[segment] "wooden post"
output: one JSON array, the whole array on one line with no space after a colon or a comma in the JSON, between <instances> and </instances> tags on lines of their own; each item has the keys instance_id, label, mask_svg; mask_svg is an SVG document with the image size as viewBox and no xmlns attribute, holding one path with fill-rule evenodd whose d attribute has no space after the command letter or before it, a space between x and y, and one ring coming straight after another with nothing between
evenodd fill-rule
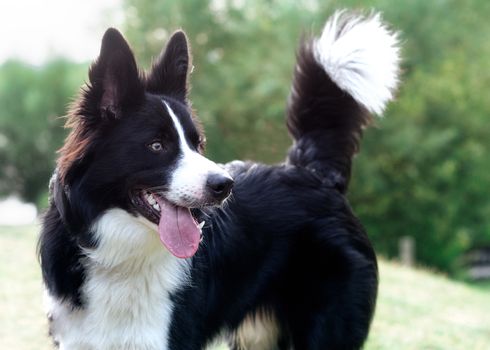
<instances>
[{"instance_id":1,"label":"wooden post","mask_svg":"<svg viewBox=\"0 0 490 350\"><path fill-rule=\"evenodd\" d=\"M415 242L412 236L404 236L400 238L399 243L399 258L402 265L410 267L414 265L415 261Z\"/></svg>"}]
</instances>

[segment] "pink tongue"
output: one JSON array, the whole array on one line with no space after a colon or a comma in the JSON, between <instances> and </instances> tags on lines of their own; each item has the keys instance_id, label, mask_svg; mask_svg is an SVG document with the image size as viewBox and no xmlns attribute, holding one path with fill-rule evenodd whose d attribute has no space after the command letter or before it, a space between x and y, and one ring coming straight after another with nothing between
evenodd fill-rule
<instances>
[{"instance_id":1,"label":"pink tongue","mask_svg":"<svg viewBox=\"0 0 490 350\"><path fill-rule=\"evenodd\" d=\"M200 231L191 214L188 208L180 207L176 206L161 198L154 196L156 198L161 210L160 220L158 230L161 241L170 252L177 257L182 258L188 258L193 256L197 250L200 242Z\"/></svg>"}]
</instances>

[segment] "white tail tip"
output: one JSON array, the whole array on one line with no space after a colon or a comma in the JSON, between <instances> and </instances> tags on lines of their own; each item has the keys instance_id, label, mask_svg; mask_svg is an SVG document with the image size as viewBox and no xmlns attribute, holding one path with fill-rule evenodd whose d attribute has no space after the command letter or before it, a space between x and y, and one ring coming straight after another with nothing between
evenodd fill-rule
<instances>
[{"instance_id":1,"label":"white tail tip","mask_svg":"<svg viewBox=\"0 0 490 350\"><path fill-rule=\"evenodd\" d=\"M345 11L337 11L326 23L321 36L314 43L315 57L317 61L324 69L329 76L340 88L348 93L359 103L367 108L370 112L381 115L387 104L393 97L393 93L398 84L398 78L400 58L400 52L398 34L389 30L382 21L380 15L376 13L366 16L353 15Z\"/></svg>"}]
</instances>

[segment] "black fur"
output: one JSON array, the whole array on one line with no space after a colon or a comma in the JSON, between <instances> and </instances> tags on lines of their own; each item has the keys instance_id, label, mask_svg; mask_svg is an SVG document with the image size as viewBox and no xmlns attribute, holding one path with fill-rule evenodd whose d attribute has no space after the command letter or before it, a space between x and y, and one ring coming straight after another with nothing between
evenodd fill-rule
<instances>
[{"instance_id":1,"label":"black fur","mask_svg":"<svg viewBox=\"0 0 490 350\"><path fill-rule=\"evenodd\" d=\"M369 122L369 115L351 97L336 86L314 59L310 41L306 40L300 47L288 109L288 127L294 139L286 164L275 166L250 163L234 163L229 166L235 181L233 194L222 208L194 209L194 215L205 217L204 239L192 262L190 284L173 294L173 318L170 330L169 349L200 349L223 330L235 331L247 315L263 313L273 315L280 327L277 349L359 349L367 336L375 305L377 289L377 267L375 255L362 226L353 213L344 195L349 182L352 157L358 151L362 128ZM98 245L88 228L108 208L117 207L133 212L127 193L137 184L166 186L166 177L175 162L176 135L165 124L168 117L160 99L164 96L181 120L189 143L199 149L200 129L194 125L187 99L190 58L184 33L179 32L174 36L146 80L139 74L131 51L118 32L110 29L104 37L100 58L90 69L90 86L86 88L70 117L71 134L61 152L57 175L53 180L52 201L45 217L39 247L45 284L52 294L82 309L85 302L80 292L85 277L81 247ZM159 158L148 153L144 145L156 137L166 140L169 151ZM231 337L231 347L240 347Z\"/></svg>"},{"instance_id":2,"label":"black fur","mask_svg":"<svg viewBox=\"0 0 490 350\"><path fill-rule=\"evenodd\" d=\"M282 349L356 349L360 348L367 334L375 304L377 287L377 271L375 255L359 221L354 216L343 195L333 186L307 169L286 165L275 167L248 164L235 174L233 197L225 208L206 213L213 218L210 226L206 227L203 245L193 261L192 286L175 295L176 304L175 317L171 333L172 349L198 349L222 328L235 329L247 314L267 310L276 316L282 329Z\"/></svg>"},{"instance_id":3,"label":"black fur","mask_svg":"<svg viewBox=\"0 0 490 350\"><path fill-rule=\"evenodd\" d=\"M276 347L283 349L359 349L366 338L375 306L378 283L376 257L361 224L352 212L344 195L349 181L352 156L358 151L362 128L370 121L367 112L348 95L336 86L314 59L310 41L305 41L300 47L288 112L288 127L296 142L290 149L287 164L276 166L248 163L234 169L235 184L232 197L224 208L205 212L213 220L205 230L203 246L193 260L192 286L175 295L176 302L175 319L171 333L172 349L198 349L221 329L235 329L247 314L265 311L275 315L282 331Z\"/></svg>"}]
</instances>

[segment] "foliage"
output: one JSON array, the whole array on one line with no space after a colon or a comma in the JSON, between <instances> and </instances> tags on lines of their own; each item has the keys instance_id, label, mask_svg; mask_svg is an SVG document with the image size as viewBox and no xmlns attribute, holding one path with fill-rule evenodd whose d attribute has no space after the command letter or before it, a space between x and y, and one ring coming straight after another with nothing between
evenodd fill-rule
<instances>
[{"instance_id":1,"label":"foliage","mask_svg":"<svg viewBox=\"0 0 490 350\"><path fill-rule=\"evenodd\" d=\"M64 136L62 115L65 113L66 107L83 79L85 67L73 64L61 59L55 60L40 68L30 66L20 62L12 61L6 63L0 67L0 171L1 175L0 188L0 195L15 192L21 195L24 199L35 202L47 190L47 183L54 166L54 157L55 151L61 144Z\"/></svg>"},{"instance_id":2,"label":"foliage","mask_svg":"<svg viewBox=\"0 0 490 350\"><path fill-rule=\"evenodd\" d=\"M318 33L325 19L337 8L374 8L383 12L385 19L401 32L404 59L402 83L397 102L391 105L384 118L377 121L377 127L366 131L361 153L356 159L350 196L353 207L365 224L377 250L390 257L396 255L398 238L408 234L416 239L418 261L452 272L458 268L458 258L469 247L490 242L490 164L487 160L490 146L490 129L487 122L490 100L485 97L490 86L490 24L485 17L490 11L490 3L482 0L417 0L401 2L386 0L334 0L327 3L317 0L294 1L224 0L123 0L126 18L124 31L140 60L147 68L173 30L184 27L192 44L195 68L191 98L207 132L209 157L219 161L228 161L235 158L281 162L290 143L284 123L284 113L294 61L294 52L302 32ZM60 146L64 133L60 127L66 104L86 75L86 67L57 60L39 69L11 61L0 68L0 195L15 190L29 200L35 200L44 190L52 168L54 150Z\"/></svg>"},{"instance_id":3,"label":"foliage","mask_svg":"<svg viewBox=\"0 0 490 350\"><path fill-rule=\"evenodd\" d=\"M368 228L378 250L393 257L397 250L397 239L407 234L416 238L418 258L424 263L453 272L458 268L459 258L469 247L490 242L490 202L488 198L490 182L490 165L487 154L490 150L490 130L487 125L490 102L485 96L490 86L490 46L487 39L490 29L486 16L490 9L490 3L481 1L448 1L432 2L418 0L409 2L397 3L396 7L386 2L385 15L403 34L405 63L403 81L398 100L379 124L380 128L367 131L364 148L356 164L352 197L353 204Z\"/></svg>"},{"instance_id":4,"label":"foliage","mask_svg":"<svg viewBox=\"0 0 490 350\"><path fill-rule=\"evenodd\" d=\"M184 28L191 42L195 68L192 78L192 102L206 128L209 154L219 162L237 158L274 162L282 160L290 143L284 123L284 110L295 57L294 52L303 27L310 30L312 21L321 26L328 12L312 1L308 8L295 1L254 1L244 2L187 0L159 2L148 0L125 0L127 19L125 33L132 42L138 57L147 63L160 52L167 37L177 28Z\"/></svg>"},{"instance_id":5,"label":"foliage","mask_svg":"<svg viewBox=\"0 0 490 350\"><path fill-rule=\"evenodd\" d=\"M225 161L235 158L250 158L269 162L280 161L289 143L284 125L284 110L294 58L293 53L302 30L317 32L332 9L341 7L374 8L381 11L393 27L400 30L404 50L403 83L398 100L378 123L378 127L366 131L363 151L356 161L351 194L353 206L367 227L378 251L391 256L396 255L399 236L409 235L416 238L418 259L423 263L454 272L460 255L470 246L490 240L490 202L487 198L490 185L490 165L486 160L490 145L490 130L486 125L490 104L483 92L488 91L490 79L490 46L487 39L490 29L486 16L490 11L490 3L479 0L456 0L395 2L387 0L357 1L334 1L325 6L319 1L207 1L193 0L157 2L149 0L125 0L127 17L126 32L137 46L136 52L147 61L159 52L161 44L173 28L184 27L193 45L196 69L194 74L192 99L207 129L209 142L208 151L212 158Z\"/></svg>"}]
</instances>

